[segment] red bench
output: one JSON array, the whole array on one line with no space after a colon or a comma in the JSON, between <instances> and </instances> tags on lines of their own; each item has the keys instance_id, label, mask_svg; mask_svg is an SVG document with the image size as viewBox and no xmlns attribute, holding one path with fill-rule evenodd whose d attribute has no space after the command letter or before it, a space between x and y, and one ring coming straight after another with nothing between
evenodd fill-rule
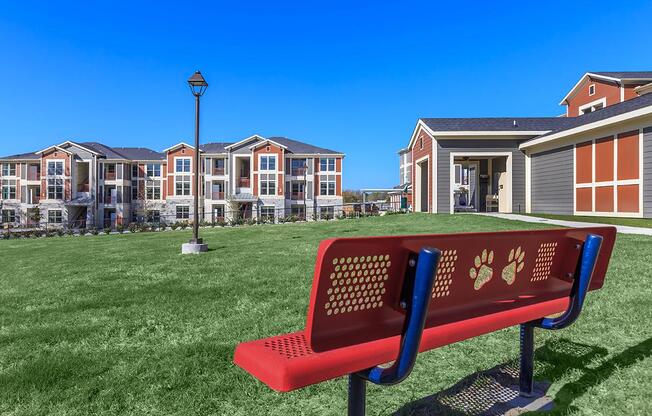
<instances>
[{"instance_id":1,"label":"red bench","mask_svg":"<svg viewBox=\"0 0 652 416\"><path fill-rule=\"evenodd\" d=\"M534 328L560 329L571 324L580 314L586 291L602 288L616 233L614 227L438 235L347 238L325 240L319 246L305 330L240 344L236 348L234 362L274 390L285 392L349 374L349 415L365 414L365 381L381 384L395 384L408 376L418 353L516 325L521 325L521 393L527 396L532 390L533 344ZM557 313L564 313L558 318L543 318ZM393 361L392 367L375 367Z\"/></svg>"}]
</instances>

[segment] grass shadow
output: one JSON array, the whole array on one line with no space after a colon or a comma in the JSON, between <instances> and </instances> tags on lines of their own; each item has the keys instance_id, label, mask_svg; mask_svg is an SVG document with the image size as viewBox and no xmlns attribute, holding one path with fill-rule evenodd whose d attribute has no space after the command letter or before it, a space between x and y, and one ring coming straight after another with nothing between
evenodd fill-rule
<instances>
[{"instance_id":1,"label":"grass shadow","mask_svg":"<svg viewBox=\"0 0 652 416\"><path fill-rule=\"evenodd\" d=\"M571 371L579 371L583 375L575 381L563 385L554 398L553 415L567 415L578 410L572 405L574 400L582 396L591 388L598 385L610 377L616 370L629 367L652 354L652 338L649 338L604 361L595 368L590 365L605 359L609 352L603 347L577 343L566 339L550 340L536 350L536 379L546 381L535 381L535 396L531 401L518 397L518 382L519 366L517 361L508 362L491 369L469 375L453 386L422 399L406 404L393 415L427 416L444 415L463 416L513 415L525 412L528 407L546 402L544 398L550 384L562 379ZM543 406L543 410L551 410L549 406Z\"/></svg>"}]
</instances>

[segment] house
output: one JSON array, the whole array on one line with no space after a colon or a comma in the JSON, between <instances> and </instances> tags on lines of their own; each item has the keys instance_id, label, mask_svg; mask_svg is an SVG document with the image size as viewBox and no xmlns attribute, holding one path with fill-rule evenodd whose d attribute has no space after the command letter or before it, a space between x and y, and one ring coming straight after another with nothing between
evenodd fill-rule
<instances>
[{"instance_id":1,"label":"house","mask_svg":"<svg viewBox=\"0 0 652 416\"><path fill-rule=\"evenodd\" d=\"M566 107L565 115L557 117L511 118L419 118L406 148L411 154L411 168L412 209L416 212L445 213L486 211L639 217L652 217L652 93L652 71L644 72L590 72L585 74L560 102ZM401 166L406 166L401 152Z\"/></svg>"},{"instance_id":2,"label":"house","mask_svg":"<svg viewBox=\"0 0 652 416\"><path fill-rule=\"evenodd\" d=\"M66 141L35 152L0 158L0 167L2 223L15 225L62 224L74 227L110 227L135 221L157 222L162 220L166 222L193 220L195 147L182 142L159 152L141 147L111 147L101 143ZM210 143L200 146L200 219L208 221L229 220L235 217L273 220L292 215L302 218L332 217L342 210L342 165L345 154L283 137L264 137L255 135L234 143Z\"/></svg>"}]
</instances>

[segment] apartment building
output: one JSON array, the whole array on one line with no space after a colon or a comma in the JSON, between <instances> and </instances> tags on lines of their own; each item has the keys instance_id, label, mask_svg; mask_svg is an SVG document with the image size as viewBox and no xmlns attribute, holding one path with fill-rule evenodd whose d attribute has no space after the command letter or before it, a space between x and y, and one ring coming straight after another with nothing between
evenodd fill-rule
<instances>
[{"instance_id":1,"label":"apartment building","mask_svg":"<svg viewBox=\"0 0 652 416\"><path fill-rule=\"evenodd\" d=\"M448 118L419 118L406 148L400 152L402 178L405 173L405 151L411 153L411 172L410 187L413 199L412 210L416 212L446 213L483 211L516 212L652 218L652 93L652 71L637 72L591 72L584 74L559 103L565 107L565 113L558 117Z\"/></svg>"},{"instance_id":2,"label":"apartment building","mask_svg":"<svg viewBox=\"0 0 652 416\"><path fill-rule=\"evenodd\" d=\"M145 148L111 147L101 143L67 141L39 151L0 158L0 179L2 186L0 201L3 224L32 226L43 223L83 227L90 226L105 227L137 221L156 222L162 220L167 222L193 220L195 148L185 143L179 143L160 152ZM339 213L342 203L342 171L344 154L283 137L264 137L255 135L234 143L210 143L200 146L200 219L208 221L229 220L234 217L275 220L279 217L294 215L301 218L331 217Z\"/></svg>"}]
</instances>

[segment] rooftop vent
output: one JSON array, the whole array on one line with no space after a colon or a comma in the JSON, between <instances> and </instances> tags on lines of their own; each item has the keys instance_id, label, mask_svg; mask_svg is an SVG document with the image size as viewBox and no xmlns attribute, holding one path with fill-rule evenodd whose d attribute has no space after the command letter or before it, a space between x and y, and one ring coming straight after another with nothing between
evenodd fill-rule
<instances>
[{"instance_id":1,"label":"rooftop vent","mask_svg":"<svg viewBox=\"0 0 652 416\"><path fill-rule=\"evenodd\" d=\"M515 120L513 120L513 127L516 127L514 128L518 127L517 121Z\"/></svg>"}]
</instances>

